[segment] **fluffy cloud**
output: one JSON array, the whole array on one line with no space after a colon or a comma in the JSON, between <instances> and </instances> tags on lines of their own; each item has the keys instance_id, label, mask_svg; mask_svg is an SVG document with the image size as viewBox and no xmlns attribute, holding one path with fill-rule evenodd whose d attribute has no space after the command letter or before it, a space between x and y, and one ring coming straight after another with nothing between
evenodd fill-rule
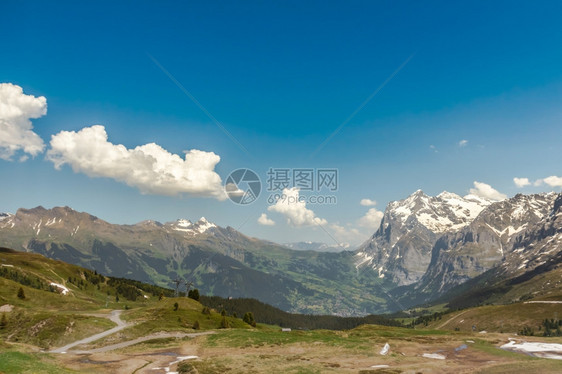
<instances>
[{"instance_id":1,"label":"fluffy cloud","mask_svg":"<svg viewBox=\"0 0 562 374\"><path fill-rule=\"evenodd\" d=\"M464 147L468 144L468 140L464 139L463 139L459 141L458 144L459 147Z\"/></svg>"},{"instance_id":2,"label":"fluffy cloud","mask_svg":"<svg viewBox=\"0 0 562 374\"><path fill-rule=\"evenodd\" d=\"M271 226L275 225L275 221L274 221L266 216L268 215L264 213L262 213L260 217L259 217L257 221L260 225Z\"/></svg>"},{"instance_id":3,"label":"fluffy cloud","mask_svg":"<svg viewBox=\"0 0 562 374\"><path fill-rule=\"evenodd\" d=\"M501 193L493 188L489 185L485 183L474 181L474 187L476 188L471 188L470 191L471 194L487 199L491 200L500 201L506 199L507 195Z\"/></svg>"},{"instance_id":4,"label":"fluffy cloud","mask_svg":"<svg viewBox=\"0 0 562 374\"><path fill-rule=\"evenodd\" d=\"M271 211L283 214L287 219L288 224L297 227L320 225L325 225L327 221L316 216L314 212L306 207L306 202L300 198L299 189L295 187L283 190L284 198L279 199L275 204L268 207L268 210Z\"/></svg>"},{"instance_id":5,"label":"fluffy cloud","mask_svg":"<svg viewBox=\"0 0 562 374\"><path fill-rule=\"evenodd\" d=\"M354 246L360 244L357 242L358 238L365 237L357 229L352 227L348 223L347 227L335 223L329 225L330 232L334 235L332 238L339 247L343 249L347 249L351 247L352 242Z\"/></svg>"},{"instance_id":6,"label":"fluffy cloud","mask_svg":"<svg viewBox=\"0 0 562 374\"><path fill-rule=\"evenodd\" d=\"M363 227L370 229L375 230L379 227L381 221L384 215L384 213L380 211L375 208L370 208L364 216L359 219L358 224Z\"/></svg>"},{"instance_id":7,"label":"fluffy cloud","mask_svg":"<svg viewBox=\"0 0 562 374\"><path fill-rule=\"evenodd\" d=\"M22 87L8 83L0 83L0 158L6 160L10 160L15 153L21 149L26 155L21 156L20 161L25 161L28 157L28 155L35 156L43 151L45 146L43 140L33 131L33 127L30 119L39 118L47 113L47 104L45 96L35 97L31 95L24 95Z\"/></svg>"},{"instance_id":8,"label":"fluffy cloud","mask_svg":"<svg viewBox=\"0 0 562 374\"><path fill-rule=\"evenodd\" d=\"M539 179L533 183L535 186L539 186L543 184L546 184L552 187L562 187L562 177L554 176L550 176L548 177L543 179Z\"/></svg>"},{"instance_id":9,"label":"fluffy cloud","mask_svg":"<svg viewBox=\"0 0 562 374\"><path fill-rule=\"evenodd\" d=\"M513 180L516 186L520 188L530 185L531 183L528 178L520 178L514 177Z\"/></svg>"},{"instance_id":10,"label":"fluffy cloud","mask_svg":"<svg viewBox=\"0 0 562 374\"><path fill-rule=\"evenodd\" d=\"M46 158L54 163L55 168L59 169L65 164L70 165L74 172L80 172L92 177L107 177L137 188L143 193L174 196L184 194L209 197L214 197L221 200L226 198L220 177L214 170L216 164L220 161L220 157L214 153L197 150L185 151L185 159L171 153L154 143L147 144L128 150L124 145L110 143L104 126L96 125L91 127L87 127L77 132L71 131L62 131L52 136Z\"/></svg>"},{"instance_id":11,"label":"fluffy cloud","mask_svg":"<svg viewBox=\"0 0 562 374\"><path fill-rule=\"evenodd\" d=\"M369 198L365 198L360 201L360 205L365 206L374 206L378 203L374 200L368 199Z\"/></svg>"}]
</instances>

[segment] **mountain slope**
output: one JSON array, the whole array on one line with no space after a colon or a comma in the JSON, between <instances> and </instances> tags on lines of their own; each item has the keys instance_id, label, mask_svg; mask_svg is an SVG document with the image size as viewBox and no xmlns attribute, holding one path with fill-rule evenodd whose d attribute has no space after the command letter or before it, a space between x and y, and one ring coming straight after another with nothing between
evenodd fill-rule
<instances>
[{"instance_id":1,"label":"mountain slope","mask_svg":"<svg viewBox=\"0 0 562 374\"><path fill-rule=\"evenodd\" d=\"M491 202L472 195L462 197L446 191L435 197L430 197L419 190L403 200L392 202L387 206L379 228L375 234L356 251L357 267L370 267L377 270L381 278L386 276L398 285L408 285L419 281L426 271L430 262L432 248L442 234L460 229L469 224Z\"/></svg>"},{"instance_id":2,"label":"mountain slope","mask_svg":"<svg viewBox=\"0 0 562 374\"><path fill-rule=\"evenodd\" d=\"M525 195L519 194L512 198L491 204L478 215L468 226L457 232L446 233L436 241L432 254L431 262L426 273L418 283L405 292L396 290L403 294L404 299L408 298L417 302L426 302L439 296L454 287L489 270L503 262L508 263L507 259L520 235L527 229L531 229L551 212L557 194L551 193L547 194Z\"/></svg>"},{"instance_id":3,"label":"mountain slope","mask_svg":"<svg viewBox=\"0 0 562 374\"><path fill-rule=\"evenodd\" d=\"M411 305L432 301L435 303L448 302L455 308L478 305L483 303L496 302L505 303L547 294L544 292L560 287L562 271L559 265L562 261L562 194L517 195L511 199L490 205L470 226L456 234L443 236L435 246L432 261L427 273L418 284L394 290L394 295L400 295L401 302Z\"/></svg>"},{"instance_id":4,"label":"mountain slope","mask_svg":"<svg viewBox=\"0 0 562 374\"><path fill-rule=\"evenodd\" d=\"M43 254L49 257L88 267L107 275L126 277L170 287L173 279L180 277L192 282L204 293L227 297L253 297L290 312L319 313L337 313L341 315L355 315L386 311L396 307L378 287L382 282L370 268L357 273L351 252L329 253L291 250L277 244L248 237L229 227L223 228L209 222L203 218L195 223L184 219L163 224L155 221L144 221L134 225L114 225L86 213L77 212L67 207L48 209L38 207L33 209L19 209L15 215L4 215L0 223L0 245Z\"/></svg>"}]
</instances>

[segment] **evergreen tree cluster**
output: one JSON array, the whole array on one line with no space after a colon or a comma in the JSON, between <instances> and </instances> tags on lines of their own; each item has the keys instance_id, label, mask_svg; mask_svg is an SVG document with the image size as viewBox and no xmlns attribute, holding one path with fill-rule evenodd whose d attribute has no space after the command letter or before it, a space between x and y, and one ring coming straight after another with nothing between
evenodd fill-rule
<instances>
[{"instance_id":1,"label":"evergreen tree cluster","mask_svg":"<svg viewBox=\"0 0 562 374\"><path fill-rule=\"evenodd\" d=\"M116 292L116 296L121 295L128 300L132 301L136 301L137 297L142 296L142 292L135 286L123 281L119 278L110 278L107 283L111 287L115 288ZM117 296L115 301L118 301Z\"/></svg>"},{"instance_id":2,"label":"evergreen tree cluster","mask_svg":"<svg viewBox=\"0 0 562 374\"><path fill-rule=\"evenodd\" d=\"M108 277L108 285L113 287L119 285L123 285L123 289L128 288L133 288L140 292L136 295L138 296L142 294L140 291L144 291L145 293L150 294L155 297L157 297L160 295L167 297L174 297L174 291L170 289L165 288L151 284L145 283L138 281L124 278ZM119 291L120 294L125 295L123 292Z\"/></svg>"},{"instance_id":3,"label":"evergreen tree cluster","mask_svg":"<svg viewBox=\"0 0 562 374\"><path fill-rule=\"evenodd\" d=\"M49 285L36 276L24 274L18 270L13 268L3 267L3 265L0 269L0 277L2 277L13 281L25 286L41 290L50 290Z\"/></svg>"},{"instance_id":4,"label":"evergreen tree cluster","mask_svg":"<svg viewBox=\"0 0 562 374\"><path fill-rule=\"evenodd\" d=\"M417 325L423 324L424 326L428 326L429 322L434 321L441 320L444 313L442 312L435 312L435 313L427 315L423 315L416 318L410 323L409 327L413 327Z\"/></svg>"},{"instance_id":5,"label":"evergreen tree cluster","mask_svg":"<svg viewBox=\"0 0 562 374\"><path fill-rule=\"evenodd\" d=\"M562 336L562 332L561 330L562 324L562 320L546 319L545 319L542 324L544 328L543 336L547 337Z\"/></svg>"},{"instance_id":6,"label":"evergreen tree cluster","mask_svg":"<svg viewBox=\"0 0 562 374\"><path fill-rule=\"evenodd\" d=\"M199 291L198 289L188 290L188 297L194 300L198 301L200 300L200 296Z\"/></svg>"},{"instance_id":7,"label":"evergreen tree cluster","mask_svg":"<svg viewBox=\"0 0 562 374\"><path fill-rule=\"evenodd\" d=\"M227 299L216 296L208 296L200 295L200 302L208 307L218 310L224 309L228 315L239 315L243 316L251 310L255 322L270 324L297 329L319 329L342 330L351 329L364 324L375 324L389 326L402 326L400 322L380 316L375 315L371 315L363 317L348 317L296 314L289 313L254 299L241 298L239 299Z\"/></svg>"}]
</instances>

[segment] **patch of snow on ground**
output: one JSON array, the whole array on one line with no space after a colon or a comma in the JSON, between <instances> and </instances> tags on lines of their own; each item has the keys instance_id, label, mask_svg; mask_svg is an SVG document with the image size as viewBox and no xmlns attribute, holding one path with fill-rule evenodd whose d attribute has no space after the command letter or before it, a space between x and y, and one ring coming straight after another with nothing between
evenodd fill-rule
<instances>
[{"instance_id":1,"label":"patch of snow on ground","mask_svg":"<svg viewBox=\"0 0 562 374\"><path fill-rule=\"evenodd\" d=\"M390 349L390 347L388 343L387 342L381 350L380 353L382 355L387 355Z\"/></svg>"},{"instance_id":2,"label":"patch of snow on ground","mask_svg":"<svg viewBox=\"0 0 562 374\"><path fill-rule=\"evenodd\" d=\"M531 342L525 342L525 341L518 343L514 340L510 339L509 343L503 345L499 348L506 350L520 352L529 354L533 356L552 359L562 360L562 344L553 343Z\"/></svg>"},{"instance_id":3,"label":"patch of snow on ground","mask_svg":"<svg viewBox=\"0 0 562 374\"><path fill-rule=\"evenodd\" d=\"M178 356L177 358L176 356L176 361L171 362L168 366L169 367L164 368L164 370L166 373L173 374L178 374L178 372L174 371L170 371L171 366L175 364L179 363L183 361L197 359L200 357L196 356ZM162 368L154 368L151 370L162 370Z\"/></svg>"},{"instance_id":4,"label":"patch of snow on ground","mask_svg":"<svg viewBox=\"0 0 562 374\"><path fill-rule=\"evenodd\" d=\"M66 295L70 292L68 288L63 285L57 283L51 282L50 285L57 288L57 289L61 290L61 293L62 295Z\"/></svg>"},{"instance_id":5,"label":"patch of snow on ground","mask_svg":"<svg viewBox=\"0 0 562 374\"><path fill-rule=\"evenodd\" d=\"M430 358L434 359L445 360L446 358L445 356L440 354L434 353L424 353L422 356L426 358Z\"/></svg>"}]
</instances>

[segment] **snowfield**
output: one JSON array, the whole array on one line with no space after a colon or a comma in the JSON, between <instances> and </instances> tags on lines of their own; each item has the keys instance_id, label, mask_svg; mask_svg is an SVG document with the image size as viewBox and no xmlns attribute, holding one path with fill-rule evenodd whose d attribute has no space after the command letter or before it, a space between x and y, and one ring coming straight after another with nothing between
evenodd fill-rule
<instances>
[{"instance_id":1,"label":"snowfield","mask_svg":"<svg viewBox=\"0 0 562 374\"><path fill-rule=\"evenodd\" d=\"M553 343L531 342L526 342L524 341L519 343L512 339L510 339L509 343L503 345L499 348L506 350L517 352L524 353L537 357L553 359L562 360L562 344Z\"/></svg>"}]
</instances>

